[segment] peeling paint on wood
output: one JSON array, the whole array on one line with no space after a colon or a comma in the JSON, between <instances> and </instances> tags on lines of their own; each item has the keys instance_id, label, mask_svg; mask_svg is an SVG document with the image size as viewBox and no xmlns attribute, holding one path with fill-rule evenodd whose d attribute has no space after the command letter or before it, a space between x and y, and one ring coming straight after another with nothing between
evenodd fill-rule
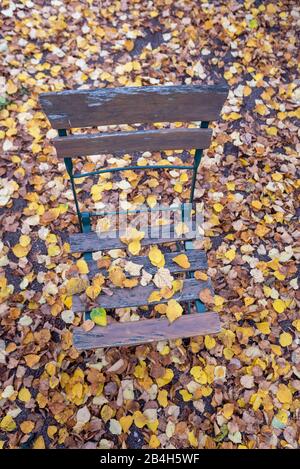
<instances>
[{"instance_id":1,"label":"peeling paint on wood","mask_svg":"<svg viewBox=\"0 0 300 469\"><path fill-rule=\"evenodd\" d=\"M71 90L53 93L42 93L39 98L42 108L54 128L74 128L113 124L152 122L197 121L201 120L210 121L217 119L228 93L227 87L223 85L181 85L179 86L154 86L136 87L104 88L88 90Z\"/></svg>"}]
</instances>

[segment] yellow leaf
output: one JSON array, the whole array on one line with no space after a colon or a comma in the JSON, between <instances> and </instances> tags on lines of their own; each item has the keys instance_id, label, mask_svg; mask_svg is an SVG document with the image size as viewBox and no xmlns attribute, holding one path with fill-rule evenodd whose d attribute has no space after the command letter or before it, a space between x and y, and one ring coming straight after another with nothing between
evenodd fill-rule
<instances>
[{"instance_id":1,"label":"yellow leaf","mask_svg":"<svg viewBox=\"0 0 300 469\"><path fill-rule=\"evenodd\" d=\"M55 432L56 434L58 429L55 425L51 425L49 426L48 426L47 430L47 434L49 438L53 439L55 434Z\"/></svg>"},{"instance_id":2,"label":"yellow leaf","mask_svg":"<svg viewBox=\"0 0 300 469\"><path fill-rule=\"evenodd\" d=\"M266 7L267 13L271 15L275 13L276 13L277 10L277 6L272 3L269 3Z\"/></svg>"},{"instance_id":3,"label":"yellow leaf","mask_svg":"<svg viewBox=\"0 0 300 469\"><path fill-rule=\"evenodd\" d=\"M228 420L230 419L233 414L234 408L234 404L230 403L226 403L223 407L222 414L223 412L224 417Z\"/></svg>"},{"instance_id":4,"label":"yellow leaf","mask_svg":"<svg viewBox=\"0 0 300 469\"><path fill-rule=\"evenodd\" d=\"M172 286L174 293L181 291L183 287L183 280L179 279L176 279L172 281Z\"/></svg>"},{"instance_id":5,"label":"yellow leaf","mask_svg":"<svg viewBox=\"0 0 300 469\"><path fill-rule=\"evenodd\" d=\"M152 208L156 206L157 202L156 196L152 195L149 195L147 198L147 203L151 209Z\"/></svg>"},{"instance_id":6,"label":"yellow leaf","mask_svg":"<svg viewBox=\"0 0 300 469\"><path fill-rule=\"evenodd\" d=\"M50 362L45 365L45 369L49 376L54 376L56 371L56 367L54 363L52 362Z\"/></svg>"},{"instance_id":7,"label":"yellow leaf","mask_svg":"<svg viewBox=\"0 0 300 469\"><path fill-rule=\"evenodd\" d=\"M218 213L220 213L224 208L224 206L220 203L215 203L213 206L214 210Z\"/></svg>"},{"instance_id":8,"label":"yellow leaf","mask_svg":"<svg viewBox=\"0 0 300 469\"><path fill-rule=\"evenodd\" d=\"M24 434L28 434L31 433L35 426L35 423L29 420L25 421L24 421L20 424L20 428L21 430Z\"/></svg>"},{"instance_id":9,"label":"yellow leaf","mask_svg":"<svg viewBox=\"0 0 300 469\"><path fill-rule=\"evenodd\" d=\"M172 369L168 368L167 368L164 375L161 377L156 379L157 385L160 387L162 387L170 383L172 380L174 376Z\"/></svg>"},{"instance_id":10,"label":"yellow leaf","mask_svg":"<svg viewBox=\"0 0 300 469\"><path fill-rule=\"evenodd\" d=\"M168 301L166 311L166 315L170 323L171 323L182 315L183 309L179 303L176 300L172 299Z\"/></svg>"},{"instance_id":11,"label":"yellow leaf","mask_svg":"<svg viewBox=\"0 0 300 469\"><path fill-rule=\"evenodd\" d=\"M123 286L126 288L132 288L138 285L139 284L139 280L137 278L133 278L129 279L126 278L123 283Z\"/></svg>"},{"instance_id":12,"label":"yellow leaf","mask_svg":"<svg viewBox=\"0 0 300 469\"><path fill-rule=\"evenodd\" d=\"M0 425L0 429L4 431L9 432L14 431L16 428L16 424L12 417L9 415L7 415L1 420Z\"/></svg>"},{"instance_id":13,"label":"yellow leaf","mask_svg":"<svg viewBox=\"0 0 300 469\"><path fill-rule=\"evenodd\" d=\"M127 39L126 41L125 39L124 45L127 51L130 52L132 49L133 51L134 45L134 41L129 39Z\"/></svg>"},{"instance_id":14,"label":"yellow leaf","mask_svg":"<svg viewBox=\"0 0 300 469\"><path fill-rule=\"evenodd\" d=\"M183 254L180 254L178 255L172 259L173 261L181 267L185 269L189 268L190 267L190 263L188 258L187 255Z\"/></svg>"},{"instance_id":15,"label":"yellow leaf","mask_svg":"<svg viewBox=\"0 0 300 469\"><path fill-rule=\"evenodd\" d=\"M269 323L267 322L260 322L262 323L257 323L257 327L259 331L263 334L270 334L271 330L270 331Z\"/></svg>"},{"instance_id":16,"label":"yellow leaf","mask_svg":"<svg viewBox=\"0 0 300 469\"><path fill-rule=\"evenodd\" d=\"M28 388L22 387L18 394L18 399L22 401L28 403L31 398L31 394L29 390L27 389Z\"/></svg>"},{"instance_id":17,"label":"yellow leaf","mask_svg":"<svg viewBox=\"0 0 300 469\"><path fill-rule=\"evenodd\" d=\"M276 396L279 401L284 404L291 404L293 398L292 393L288 387L284 384L279 384L278 390Z\"/></svg>"},{"instance_id":18,"label":"yellow leaf","mask_svg":"<svg viewBox=\"0 0 300 469\"><path fill-rule=\"evenodd\" d=\"M187 173L182 173L180 176L180 182L183 183L187 182L188 181L188 177Z\"/></svg>"},{"instance_id":19,"label":"yellow leaf","mask_svg":"<svg viewBox=\"0 0 300 469\"><path fill-rule=\"evenodd\" d=\"M191 374L194 378L196 382L203 385L207 384L207 376L204 370L199 366L194 366L190 371Z\"/></svg>"},{"instance_id":20,"label":"yellow leaf","mask_svg":"<svg viewBox=\"0 0 300 469\"><path fill-rule=\"evenodd\" d=\"M281 333L279 338L279 342L282 347L286 347L292 344L293 340L292 335L286 332L282 332L284 333Z\"/></svg>"},{"instance_id":21,"label":"yellow leaf","mask_svg":"<svg viewBox=\"0 0 300 469\"><path fill-rule=\"evenodd\" d=\"M180 390L179 393L180 393L182 397L184 402L187 402L191 400L193 396L193 395L186 390L184 389Z\"/></svg>"},{"instance_id":22,"label":"yellow leaf","mask_svg":"<svg viewBox=\"0 0 300 469\"><path fill-rule=\"evenodd\" d=\"M153 265L159 268L160 268L164 267L165 263L165 259L164 256L160 250L157 246L151 246L150 249L149 254L148 256L152 264Z\"/></svg>"},{"instance_id":23,"label":"yellow leaf","mask_svg":"<svg viewBox=\"0 0 300 469\"><path fill-rule=\"evenodd\" d=\"M255 302L255 298L250 297L246 297L245 296L244 301L245 306L248 306L254 303Z\"/></svg>"},{"instance_id":24,"label":"yellow leaf","mask_svg":"<svg viewBox=\"0 0 300 469\"><path fill-rule=\"evenodd\" d=\"M204 272L199 271L195 271L194 274L194 278L197 280L207 281L208 279L208 275Z\"/></svg>"},{"instance_id":25,"label":"yellow leaf","mask_svg":"<svg viewBox=\"0 0 300 469\"><path fill-rule=\"evenodd\" d=\"M13 252L16 257L21 258L26 257L30 250L31 249L30 246L27 246L25 247L20 244L16 244L12 249Z\"/></svg>"},{"instance_id":26,"label":"yellow leaf","mask_svg":"<svg viewBox=\"0 0 300 469\"><path fill-rule=\"evenodd\" d=\"M39 435L41 436L38 436L33 445L33 449L45 449L45 444L43 436Z\"/></svg>"},{"instance_id":27,"label":"yellow leaf","mask_svg":"<svg viewBox=\"0 0 300 469\"><path fill-rule=\"evenodd\" d=\"M88 285L88 281L80 278L72 278L70 279L69 279L66 285L66 292L68 296L71 296L82 292L86 289Z\"/></svg>"},{"instance_id":28,"label":"yellow leaf","mask_svg":"<svg viewBox=\"0 0 300 469\"><path fill-rule=\"evenodd\" d=\"M261 104L257 104L255 108L255 112L256 112L261 115L263 116L269 113L268 109L267 108L264 104L260 103Z\"/></svg>"},{"instance_id":29,"label":"yellow leaf","mask_svg":"<svg viewBox=\"0 0 300 469\"><path fill-rule=\"evenodd\" d=\"M248 96L251 94L252 90L249 86L246 85L244 88L243 93L243 95L247 97Z\"/></svg>"},{"instance_id":30,"label":"yellow leaf","mask_svg":"<svg viewBox=\"0 0 300 469\"><path fill-rule=\"evenodd\" d=\"M15 83L11 80L10 79L7 83L6 87L6 91L9 95L13 94L17 92L18 88Z\"/></svg>"},{"instance_id":31,"label":"yellow leaf","mask_svg":"<svg viewBox=\"0 0 300 469\"><path fill-rule=\"evenodd\" d=\"M231 182L227 182L226 184L226 188L227 186L228 191L234 191L235 189L235 183L230 181Z\"/></svg>"},{"instance_id":32,"label":"yellow leaf","mask_svg":"<svg viewBox=\"0 0 300 469\"><path fill-rule=\"evenodd\" d=\"M76 263L76 265L78 269L80 274L85 274L89 273L89 268L87 262L83 259L79 259Z\"/></svg>"},{"instance_id":33,"label":"yellow leaf","mask_svg":"<svg viewBox=\"0 0 300 469\"><path fill-rule=\"evenodd\" d=\"M133 416L127 415L129 416L123 416L119 419L119 423L121 424L122 429L124 433L127 433L133 422Z\"/></svg>"},{"instance_id":34,"label":"yellow leaf","mask_svg":"<svg viewBox=\"0 0 300 469\"><path fill-rule=\"evenodd\" d=\"M182 193L183 189L182 184L178 182L174 185L174 191L180 194Z\"/></svg>"},{"instance_id":35,"label":"yellow leaf","mask_svg":"<svg viewBox=\"0 0 300 469\"><path fill-rule=\"evenodd\" d=\"M275 174L271 174L273 175L271 176L274 181L278 182L282 180L283 179L283 175L280 173L273 173Z\"/></svg>"},{"instance_id":36,"label":"yellow leaf","mask_svg":"<svg viewBox=\"0 0 300 469\"><path fill-rule=\"evenodd\" d=\"M136 240L137 241L141 241L141 239L143 239L145 235L145 232L139 231L135 228L132 227L128 228L127 227L126 231L123 236L120 237L121 241L124 243L128 245L131 242Z\"/></svg>"},{"instance_id":37,"label":"yellow leaf","mask_svg":"<svg viewBox=\"0 0 300 469\"><path fill-rule=\"evenodd\" d=\"M281 356L282 354L282 350L280 346L279 345L271 344L271 349L274 354L278 356Z\"/></svg>"},{"instance_id":38,"label":"yellow leaf","mask_svg":"<svg viewBox=\"0 0 300 469\"><path fill-rule=\"evenodd\" d=\"M24 357L24 358L27 365L31 368L35 366L39 361L40 360L40 356L35 354L29 354Z\"/></svg>"},{"instance_id":39,"label":"yellow leaf","mask_svg":"<svg viewBox=\"0 0 300 469\"><path fill-rule=\"evenodd\" d=\"M147 301L149 302L147 303L158 302L162 299L162 297L161 292L158 290L156 290L152 292L149 296Z\"/></svg>"},{"instance_id":40,"label":"yellow leaf","mask_svg":"<svg viewBox=\"0 0 300 469\"><path fill-rule=\"evenodd\" d=\"M143 414L141 411L135 411L133 415L134 422L137 427L139 428L143 428L147 423L147 419Z\"/></svg>"},{"instance_id":41,"label":"yellow leaf","mask_svg":"<svg viewBox=\"0 0 300 469\"><path fill-rule=\"evenodd\" d=\"M278 129L276 127L272 126L271 127L267 127L266 129L266 133L271 136L276 136L278 132Z\"/></svg>"},{"instance_id":42,"label":"yellow leaf","mask_svg":"<svg viewBox=\"0 0 300 469\"><path fill-rule=\"evenodd\" d=\"M297 320L294 320L292 324L293 324L293 325L299 333L300 331L300 319L295 319Z\"/></svg>"},{"instance_id":43,"label":"yellow leaf","mask_svg":"<svg viewBox=\"0 0 300 469\"><path fill-rule=\"evenodd\" d=\"M141 244L139 240L133 240L128 244L128 248L129 252L133 255L138 255L141 249Z\"/></svg>"},{"instance_id":44,"label":"yellow leaf","mask_svg":"<svg viewBox=\"0 0 300 469\"><path fill-rule=\"evenodd\" d=\"M95 285L91 285L86 288L86 294L90 299L95 300L99 295L101 291L101 287Z\"/></svg>"},{"instance_id":45,"label":"yellow leaf","mask_svg":"<svg viewBox=\"0 0 300 469\"><path fill-rule=\"evenodd\" d=\"M251 203L252 207L258 210L260 210L262 207L262 203L258 200L253 200Z\"/></svg>"},{"instance_id":46,"label":"yellow leaf","mask_svg":"<svg viewBox=\"0 0 300 469\"><path fill-rule=\"evenodd\" d=\"M208 335L206 335L204 340L205 346L208 350L210 350L215 347L216 343L215 339L212 337Z\"/></svg>"},{"instance_id":47,"label":"yellow leaf","mask_svg":"<svg viewBox=\"0 0 300 469\"><path fill-rule=\"evenodd\" d=\"M233 248L225 252L225 258L229 260L230 262L235 259L236 253L235 249Z\"/></svg>"},{"instance_id":48,"label":"yellow leaf","mask_svg":"<svg viewBox=\"0 0 300 469\"><path fill-rule=\"evenodd\" d=\"M234 121L241 118L243 116L237 112L231 112L231 113L224 116L224 120Z\"/></svg>"},{"instance_id":49,"label":"yellow leaf","mask_svg":"<svg viewBox=\"0 0 300 469\"><path fill-rule=\"evenodd\" d=\"M126 279L125 273L123 271L119 266L114 266L110 268L109 273L109 278L112 283L116 286L121 287L123 287L123 283Z\"/></svg>"},{"instance_id":50,"label":"yellow leaf","mask_svg":"<svg viewBox=\"0 0 300 469\"><path fill-rule=\"evenodd\" d=\"M31 241L29 236L27 235L21 235L19 240L19 244L23 247L27 247L30 243L30 241Z\"/></svg>"},{"instance_id":51,"label":"yellow leaf","mask_svg":"<svg viewBox=\"0 0 300 469\"><path fill-rule=\"evenodd\" d=\"M158 403L161 405L159 406L166 407L168 404L168 391L164 390L160 390L157 397Z\"/></svg>"},{"instance_id":52,"label":"yellow leaf","mask_svg":"<svg viewBox=\"0 0 300 469\"><path fill-rule=\"evenodd\" d=\"M189 443L192 444L190 445L196 448L198 447L198 441L196 437L195 436L193 431L189 431L188 436Z\"/></svg>"},{"instance_id":53,"label":"yellow leaf","mask_svg":"<svg viewBox=\"0 0 300 469\"><path fill-rule=\"evenodd\" d=\"M61 251L59 246L55 244L50 244L48 247L48 254L51 258L52 257L56 256L60 254L60 250Z\"/></svg>"},{"instance_id":54,"label":"yellow leaf","mask_svg":"<svg viewBox=\"0 0 300 469\"><path fill-rule=\"evenodd\" d=\"M161 443L160 441L156 435L151 435L151 437L149 441L149 448L154 449L158 448L159 447Z\"/></svg>"},{"instance_id":55,"label":"yellow leaf","mask_svg":"<svg viewBox=\"0 0 300 469\"><path fill-rule=\"evenodd\" d=\"M261 224L258 224L255 230L255 234L260 237L263 237L271 230L265 226Z\"/></svg>"},{"instance_id":56,"label":"yellow leaf","mask_svg":"<svg viewBox=\"0 0 300 469\"><path fill-rule=\"evenodd\" d=\"M278 313L283 313L285 311L286 307L285 303L284 301L280 299L275 299L277 300L273 301L273 305L272 303L274 310Z\"/></svg>"},{"instance_id":57,"label":"yellow leaf","mask_svg":"<svg viewBox=\"0 0 300 469\"><path fill-rule=\"evenodd\" d=\"M100 413L102 420L106 423L115 415L115 411L110 406L105 404L102 408ZM121 424L121 419L120 422Z\"/></svg>"}]
</instances>

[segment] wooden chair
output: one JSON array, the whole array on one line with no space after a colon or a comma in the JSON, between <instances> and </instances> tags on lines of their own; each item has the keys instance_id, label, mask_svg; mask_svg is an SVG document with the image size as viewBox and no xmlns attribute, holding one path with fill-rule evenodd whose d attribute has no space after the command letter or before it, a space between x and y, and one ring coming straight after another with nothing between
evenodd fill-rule
<instances>
[{"instance_id":1,"label":"wooden chair","mask_svg":"<svg viewBox=\"0 0 300 469\"><path fill-rule=\"evenodd\" d=\"M91 217L99 215L92 212L80 212L74 180L80 177L127 170L150 171L161 169L187 169L192 171L190 202L193 202L197 171L201 160L203 149L209 147L212 133L208 127L209 122L217 119L228 92L225 86L183 85L185 86L167 86L131 87L68 91L40 94L40 103L53 128L58 130L59 136L53 140L58 158L63 158L70 178L79 222L80 233L70 235L71 252L82 253L89 265L90 276L100 271L92 257L92 252L109 250L118 248L125 249L126 245L118 238L109 236L101 237L91 229ZM148 319L131 322L115 322L105 327L96 326L89 333L78 327L74 332L74 345L79 349L91 349L99 347L131 345L162 340L189 337L206 334L218 333L220 329L219 317L217 313L207 312L203 302L199 300L199 293L205 289L212 291L210 280L200 281L193 278L193 271L207 269L206 253L194 247L195 234L177 235L173 226L167 236L161 235L159 228L141 241L142 246L174 242L183 247L183 251L189 257L190 267L186 270L171 260L180 252L172 252L165 255L166 266L172 274L185 272L186 276L182 290L172 297L183 303L187 303L194 302L197 313L184 314L171 324L166 318ZM129 166L114 168L106 168L86 173L74 173L72 158L105 153L181 149L193 149L196 149L193 165L176 165L172 164L149 166ZM132 288L115 288L112 295L100 294L95 302L106 309L145 306L151 292L158 289L154 285L140 286ZM172 122L182 122L193 121L201 122L200 128L178 128L122 132L124 131L68 135L67 129L78 128L139 123ZM143 265L145 270L153 274L157 270L149 261L147 256L131 256L130 260ZM73 312L84 312L86 307L78 295L73 295ZM162 298L160 304L169 300Z\"/></svg>"}]
</instances>

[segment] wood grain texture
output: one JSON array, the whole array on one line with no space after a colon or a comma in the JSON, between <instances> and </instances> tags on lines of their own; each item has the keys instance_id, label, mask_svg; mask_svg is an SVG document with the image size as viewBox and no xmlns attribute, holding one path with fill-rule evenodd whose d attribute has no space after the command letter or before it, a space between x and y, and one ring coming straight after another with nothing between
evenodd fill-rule
<instances>
[{"instance_id":1,"label":"wood grain texture","mask_svg":"<svg viewBox=\"0 0 300 469\"><path fill-rule=\"evenodd\" d=\"M165 129L130 132L101 133L85 135L75 135L67 137L55 138L53 141L57 154L60 158L102 154L103 153L164 150L177 149L188 149L193 148L204 149L209 147L212 133L211 129L189 128L180 128L176 129Z\"/></svg>"},{"instance_id":2,"label":"wood grain texture","mask_svg":"<svg viewBox=\"0 0 300 469\"><path fill-rule=\"evenodd\" d=\"M120 248L126 249L127 245L123 243L120 239L121 234L115 231L110 232L98 233L95 232L70 234L69 239L72 254L73 253L102 251ZM148 236L141 240L141 244L144 246L154 244L158 244L178 241L183 240L194 239L196 236L194 230L182 236L178 236L174 231L174 226L164 226L152 228ZM148 232L149 227L138 229L141 231Z\"/></svg>"},{"instance_id":3,"label":"wood grain texture","mask_svg":"<svg viewBox=\"0 0 300 469\"><path fill-rule=\"evenodd\" d=\"M218 119L220 112L228 93L228 88L224 85L181 85L179 86L153 86L137 87L103 88L87 90L72 90L53 93L44 93L39 96L40 103L53 128L57 129L62 128L70 129L71 128L88 127L113 124L132 123L188 121L210 121Z\"/></svg>"},{"instance_id":4,"label":"wood grain texture","mask_svg":"<svg viewBox=\"0 0 300 469\"><path fill-rule=\"evenodd\" d=\"M188 272L199 270L207 270L208 266L206 252L199 250L188 252L183 251L179 252L166 253L164 254L165 260L165 266L171 273ZM126 258L126 261L132 262L136 264L143 265L143 269L147 272L153 275L157 272L157 267L153 266L147 256L131 256ZM108 275L107 269L102 268L101 270L98 266L96 261L88 261L89 271L89 277L92 278L98 273L102 273L104 275ZM180 254L185 254L188 258L190 264L189 268L185 269L181 267L176 263L172 260ZM125 272L127 277L131 276Z\"/></svg>"},{"instance_id":5,"label":"wood grain texture","mask_svg":"<svg viewBox=\"0 0 300 469\"><path fill-rule=\"evenodd\" d=\"M152 285L142 286L140 285L133 288L120 288L114 287L113 291L111 296L106 294L100 294L94 302L98 306L108 309L143 306L148 305L148 299L151 293L156 290L160 290L153 284ZM183 287L181 291L176 293L172 298L180 302L188 302L199 298L200 291L208 288L213 295L213 290L210 280L206 281L200 281L193 279L183 280ZM80 296L75 294L72 298L72 308L73 312L83 312L88 309L88 305L85 302L85 295ZM163 298L158 302L154 302L149 305L153 306L159 303L165 303L169 300Z\"/></svg>"},{"instance_id":6,"label":"wood grain texture","mask_svg":"<svg viewBox=\"0 0 300 469\"><path fill-rule=\"evenodd\" d=\"M119 323L114 323L106 327L95 326L91 331L87 332L80 328L76 328L73 333L73 343L77 350L82 350L95 349L101 347L139 345L140 344L172 339L193 337L201 335L216 334L220 332L220 323L219 314L212 312L205 313L185 314L171 324L166 318L148 319L133 322Z\"/></svg>"}]
</instances>

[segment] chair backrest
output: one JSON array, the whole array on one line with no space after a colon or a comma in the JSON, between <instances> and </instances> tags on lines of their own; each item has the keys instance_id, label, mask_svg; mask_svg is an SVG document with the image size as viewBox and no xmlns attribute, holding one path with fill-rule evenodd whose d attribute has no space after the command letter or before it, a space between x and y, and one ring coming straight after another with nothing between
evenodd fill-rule
<instances>
[{"instance_id":1,"label":"chair backrest","mask_svg":"<svg viewBox=\"0 0 300 469\"><path fill-rule=\"evenodd\" d=\"M53 128L58 129L65 129L136 123L203 121L207 122L218 119L223 104L227 96L228 90L226 86L220 85L184 85L180 86L162 86L111 88L106 88L87 90L75 90L52 93L44 93L40 95L40 103ZM73 135L55 138L53 141L58 157L69 158L108 152L124 151L126 152L135 151L196 148L203 149L209 147L211 136L211 130L206 128L177 128L124 132L119 132Z\"/></svg>"},{"instance_id":2,"label":"chair backrest","mask_svg":"<svg viewBox=\"0 0 300 469\"><path fill-rule=\"evenodd\" d=\"M77 193L74 181L77 178L124 170L179 169L194 170L191 185L190 202L193 202L197 170L201 159L203 149L207 148L210 144L212 132L208 127L210 120L217 120L228 92L227 87L222 85L206 86L200 85L162 86L94 89L90 90L78 90L40 94L40 103L54 129L58 129L59 137L52 139L58 156L64 159L71 182L80 229L85 232L91 230L90 217L103 215L96 212L81 212L77 198ZM73 173L73 167L72 158L104 153L163 150L172 149L196 149L193 165L180 165L168 164L103 168L86 173ZM201 128L177 128L122 132L104 132L88 134L67 135L67 130L73 128L94 127L104 125L112 125L140 123L173 122L181 122L192 121L201 121Z\"/></svg>"}]
</instances>

